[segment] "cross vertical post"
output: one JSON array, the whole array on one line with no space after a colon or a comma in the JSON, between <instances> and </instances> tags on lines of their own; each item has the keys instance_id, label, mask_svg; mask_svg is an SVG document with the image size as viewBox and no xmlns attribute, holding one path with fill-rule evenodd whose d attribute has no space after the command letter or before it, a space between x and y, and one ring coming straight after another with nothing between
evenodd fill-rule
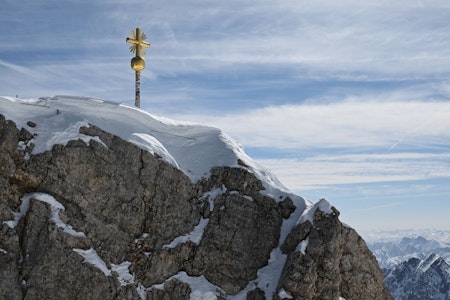
<instances>
[{"instance_id":1,"label":"cross vertical post","mask_svg":"<svg viewBox=\"0 0 450 300\"><path fill-rule=\"evenodd\" d=\"M143 41L147 38L145 34L141 32L138 26L135 33L132 29L130 32L131 38L126 38L126 42L132 44L130 47L130 52L134 52L137 54L132 58L131 63L131 67L135 72L135 80L136 78L135 85L135 106L139 108L140 106L140 73L145 67L145 61L141 54L145 56L145 50L143 47L149 48L150 44Z\"/></svg>"},{"instance_id":2,"label":"cross vertical post","mask_svg":"<svg viewBox=\"0 0 450 300\"><path fill-rule=\"evenodd\" d=\"M140 108L140 71L136 71L135 74L135 106L139 108Z\"/></svg>"}]
</instances>

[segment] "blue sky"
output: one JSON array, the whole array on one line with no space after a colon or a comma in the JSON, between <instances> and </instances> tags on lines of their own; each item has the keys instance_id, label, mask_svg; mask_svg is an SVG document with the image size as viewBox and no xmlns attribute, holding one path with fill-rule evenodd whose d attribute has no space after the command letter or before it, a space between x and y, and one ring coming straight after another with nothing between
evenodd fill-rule
<instances>
[{"instance_id":1,"label":"blue sky","mask_svg":"<svg viewBox=\"0 0 450 300\"><path fill-rule=\"evenodd\" d=\"M142 73L141 94L142 108L152 113L219 127L243 145L249 155L274 171L285 185L298 194L313 201L326 197L341 211L341 219L358 230L424 228L450 229L450 61L450 1L386 1L327 0L309 1L195 1L47 0L3 0L0 14L0 95L28 98L61 94L92 96L132 105L134 97L134 74L129 65L132 56L125 41L130 30L140 26L152 45L145 56L147 67Z\"/></svg>"}]
</instances>

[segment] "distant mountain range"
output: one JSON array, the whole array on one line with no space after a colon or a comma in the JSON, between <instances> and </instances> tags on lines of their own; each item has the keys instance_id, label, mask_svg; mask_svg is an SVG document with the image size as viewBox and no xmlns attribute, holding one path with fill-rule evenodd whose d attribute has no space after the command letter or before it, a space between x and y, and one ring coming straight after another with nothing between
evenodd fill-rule
<instances>
[{"instance_id":1,"label":"distant mountain range","mask_svg":"<svg viewBox=\"0 0 450 300\"><path fill-rule=\"evenodd\" d=\"M381 268L385 269L394 267L400 263L408 260L411 258L418 258L424 261L430 254L434 253L442 257L445 261L450 262L450 242L433 239L427 239L422 236L417 237L404 237L398 240L386 241L369 242L368 245L378 260Z\"/></svg>"},{"instance_id":2,"label":"distant mountain range","mask_svg":"<svg viewBox=\"0 0 450 300\"><path fill-rule=\"evenodd\" d=\"M396 300L409 300L440 299L445 300L450 299L450 265L445 262L446 261L436 254L432 254L424 260L416 258L411 258L407 261L401 263L391 270L385 270L385 282L387 286Z\"/></svg>"},{"instance_id":3,"label":"distant mountain range","mask_svg":"<svg viewBox=\"0 0 450 300\"><path fill-rule=\"evenodd\" d=\"M376 257L385 275L385 282L387 286L396 300L435 299L450 299L450 244L447 239L428 239L422 236L415 237L407 237L391 240L373 242L369 242L368 245Z\"/></svg>"}]
</instances>

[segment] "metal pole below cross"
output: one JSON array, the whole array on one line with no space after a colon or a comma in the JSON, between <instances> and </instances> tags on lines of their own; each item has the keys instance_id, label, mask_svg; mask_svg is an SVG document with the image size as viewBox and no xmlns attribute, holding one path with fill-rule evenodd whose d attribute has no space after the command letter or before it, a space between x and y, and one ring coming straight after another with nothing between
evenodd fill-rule
<instances>
[{"instance_id":1,"label":"metal pole below cross","mask_svg":"<svg viewBox=\"0 0 450 300\"><path fill-rule=\"evenodd\" d=\"M140 108L140 71L136 71L135 74L136 74L135 91L135 106L139 108Z\"/></svg>"}]
</instances>

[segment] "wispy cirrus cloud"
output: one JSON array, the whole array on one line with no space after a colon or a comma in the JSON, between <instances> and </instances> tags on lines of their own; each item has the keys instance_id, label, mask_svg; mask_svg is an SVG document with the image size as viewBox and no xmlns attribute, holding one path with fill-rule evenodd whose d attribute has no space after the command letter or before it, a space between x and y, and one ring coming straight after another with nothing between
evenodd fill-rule
<instances>
[{"instance_id":1,"label":"wispy cirrus cloud","mask_svg":"<svg viewBox=\"0 0 450 300\"><path fill-rule=\"evenodd\" d=\"M422 149L432 149L450 146L450 101L435 101L429 100L415 101L401 101L397 99L380 99L352 98L348 100L328 103L310 103L275 106L271 106L228 115L194 116L180 114L175 117L191 120L203 120L207 123L221 128L239 140L245 141L247 147L264 147L287 150L292 149L336 149L343 148L366 149L371 148L388 152L396 148L406 149L413 147Z\"/></svg>"},{"instance_id":2,"label":"wispy cirrus cloud","mask_svg":"<svg viewBox=\"0 0 450 300\"><path fill-rule=\"evenodd\" d=\"M450 178L450 156L448 152L450 145L450 101L448 101L448 85L429 85L377 94L367 93L349 97L345 100L327 99L319 99L298 104L273 106L226 115L217 114L208 116L188 115L179 115L175 117L190 120L203 120L220 128L240 141L262 164L275 172L286 186L297 192L320 189L327 189L333 186L393 182L413 182L443 178Z\"/></svg>"},{"instance_id":3,"label":"wispy cirrus cloud","mask_svg":"<svg viewBox=\"0 0 450 300\"><path fill-rule=\"evenodd\" d=\"M2 4L0 15L0 36L5 42L0 45L0 56L4 62L38 73L46 68L41 81L41 90L48 95L61 88L61 79L83 83L84 89L97 91L94 96L110 99L127 99L133 85L128 83L123 75L127 73L130 56L124 40L129 30L139 26L146 32L152 45L146 57L148 66L144 74L142 98L147 97L164 110L164 102L169 107L175 104L170 99L192 101L196 109L215 106L224 99L235 99L239 91L246 89L239 100L256 102L270 91L283 93L279 86L295 87L304 82L313 82L323 85L322 91L327 91L331 80L356 84L360 82L395 82L441 80L448 77L450 68L450 11L447 1L420 2L404 1L389 2L371 1L290 1L281 2L263 1L228 1L224 2L190 1L74 1L44 5L28 1L7 1ZM10 73L11 82L33 82L30 73ZM21 84L20 93L31 96L38 86ZM64 88L68 93L78 94L80 86L67 84ZM291 94L288 102L304 101L303 95ZM0 84L0 90L9 90L10 83ZM183 92L173 97L180 86L183 86ZM110 66L123 61L119 69ZM270 102L276 103L277 99L273 97ZM234 88L222 85L228 83ZM93 68L100 63L104 65Z\"/></svg>"},{"instance_id":4,"label":"wispy cirrus cloud","mask_svg":"<svg viewBox=\"0 0 450 300\"><path fill-rule=\"evenodd\" d=\"M324 155L304 157L302 158L260 159L261 163L274 171L279 177L282 182L291 189L299 192L302 191L328 188L335 185L363 184L372 183L401 182L426 180L440 178L450 178L450 154L422 153L389 153L381 155L377 154L364 153L364 154Z\"/></svg>"},{"instance_id":5,"label":"wispy cirrus cloud","mask_svg":"<svg viewBox=\"0 0 450 300\"><path fill-rule=\"evenodd\" d=\"M202 68L220 66L221 68L238 64L250 64L287 65L303 68L303 73L349 75L354 72L355 76L362 73L368 76L388 76L392 79L400 75L404 77L415 78L424 74L448 73L446 66L449 62L448 44L449 38L446 9L449 5L443 1L436 1L431 5L421 5L417 2L403 1L401 3L344 1L337 4L327 1L319 1L312 4L304 1L280 3L261 2L257 6L253 2L241 1L237 3L232 1L211 6L198 7L188 2L174 8L162 7L160 12L164 19L155 18L148 23L158 31L158 24L164 24L163 28L170 28L170 35L157 35L165 45L164 53L156 52L157 59L165 61L173 59L184 60Z\"/></svg>"}]
</instances>

